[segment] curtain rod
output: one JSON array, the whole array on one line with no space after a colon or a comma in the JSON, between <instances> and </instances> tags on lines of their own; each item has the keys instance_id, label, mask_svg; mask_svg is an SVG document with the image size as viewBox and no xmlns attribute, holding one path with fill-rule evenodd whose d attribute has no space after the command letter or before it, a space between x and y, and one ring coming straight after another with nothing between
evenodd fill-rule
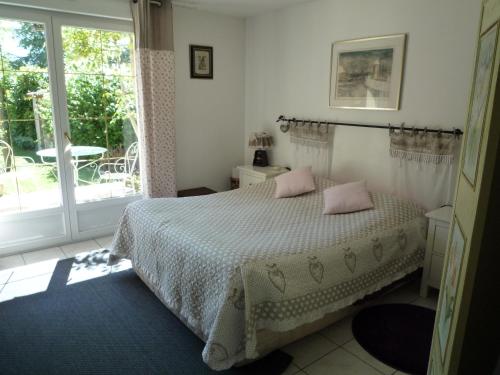
<instances>
[{"instance_id":1,"label":"curtain rod","mask_svg":"<svg viewBox=\"0 0 500 375\"><path fill-rule=\"evenodd\" d=\"M285 123L280 125L281 131L285 133L290 129L291 124L295 124L292 126L298 126L299 123L302 123L302 126L306 124L317 124L318 127L322 125L326 125L327 126L332 125L370 128L394 130L399 128L404 130L408 130L417 132L421 131L425 133L453 134L457 136L463 135L463 132L457 128L453 128L453 130L431 129L426 128L414 127L409 128L405 126L404 122L398 126L394 126L389 123L388 125L370 124L351 123L332 121L304 120L306 119L287 118L281 114L276 122L278 123L285 122Z\"/></svg>"}]
</instances>

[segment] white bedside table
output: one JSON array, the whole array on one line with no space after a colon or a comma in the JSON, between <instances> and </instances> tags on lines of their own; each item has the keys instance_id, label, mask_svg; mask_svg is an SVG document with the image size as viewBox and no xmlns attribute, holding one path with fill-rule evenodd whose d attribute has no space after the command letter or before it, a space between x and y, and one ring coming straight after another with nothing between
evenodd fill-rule
<instances>
[{"instance_id":1,"label":"white bedside table","mask_svg":"<svg viewBox=\"0 0 500 375\"><path fill-rule=\"evenodd\" d=\"M257 167L249 165L249 166L238 166L240 182L240 188L246 187L258 183L263 182L278 175L288 172L287 168L281 167L275 167L271 166L265 167Z\"/></svg>"},{"instance_id":2,"label":"white bedside table","mask_svg":"<svg viewBox=\"0 0 500 375\"><path fill-rule=\"evenodd\" d=\"M428 288L433 287L439 289L440 285L443 268L444 258L447 244L449 228L452 214L452 207L446 206L427 213L425 216L429 218L428 235L426 249L423 272L420 290L420 295L427 298Z\"/></svg>"}]
</instances>

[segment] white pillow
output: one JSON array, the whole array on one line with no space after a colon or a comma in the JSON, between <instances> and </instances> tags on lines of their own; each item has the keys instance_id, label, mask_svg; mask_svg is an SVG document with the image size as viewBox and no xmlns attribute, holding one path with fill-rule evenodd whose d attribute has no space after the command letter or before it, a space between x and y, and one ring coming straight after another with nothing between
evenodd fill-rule
<instances>
[{"instance_id":1,"label":"white pillow","mask_svg":"<svg viewBox=\"0 0 500 375\"><path fill-rule=\"evenodd\" d=\"M373 208L374 206L371 200L366 187L366 181L359 181L341 185L337 185L324 190L324 214L333 214L348 213Z\"/></svg>"},{"instance_id":2,"label":"white pillow","mask_svg":"<svg viewBox=\"0 0 500 375\"><path fill-rule=\"evenodd\" d=\"M310 192L315 190L314 179L312 173L310 165L309 167L301 168L280 175L275 178L276 185L275 198L291 197Z\"/></svg>"}]
</instances>

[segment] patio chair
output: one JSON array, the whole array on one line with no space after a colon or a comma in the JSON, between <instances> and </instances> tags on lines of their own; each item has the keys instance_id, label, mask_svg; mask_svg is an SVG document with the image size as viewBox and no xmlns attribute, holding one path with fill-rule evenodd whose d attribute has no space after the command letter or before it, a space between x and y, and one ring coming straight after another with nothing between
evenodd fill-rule
<instances>
[{"instance_id":1,"label":"patio chair","mask_svg":"<svg viewBox=\"0 0 500 375\"><path fill-rule=\"evenodd\" d=\"M14 167L14 160L13 151L10 145L4 141L0 140L0 174L3 174L11 171Z\"/></svg>"},{"instance_id":2,"label":"patio chair","mask_svg":"<svg viewBox=\"0 0 500 375\"><path fill-rule=\"evenodd\" d=\"M30 157L26 157L22 156L16 157L11 146L6 142L0 139L0 177L5 174L12 173L15 177L16 169L16 165L24 166L22 165L27 162L31 165L36 165L34 160ZM0 197L4 196L4 183L0 178ZM16 163L17 160L20 163Z\"/></svg>"},{"instance_id":3,"label":"patio chair","mask_svg":"<svg viewBox=\"0 0 500 375\"><path fill-rule=\"evenodd\" d=\"M134 176L138 176L139 168L139 162L138 142L133 142L128 148L124 156L124 157L113 159L116 161L112 162L113 158L107 159L109 161L101 164L98 166L99 182L117 182L122 181L125 185L128 183L133 183Z\"/></svg>"},{"instance_id":4,"label":"patio chair","mask_svg":"<svg viewBox=\"0 0 500 375\"><path fill-rule=\"evenodd\" d=\"M15 156L12 148L7 142L0 140L0 174L1 174L17 170L16 169L16 166L23 166L23 164L27 163L31 166L32 165L37 165L34 159L30 157L26 156Z\"/></svg>"}]
</instances>

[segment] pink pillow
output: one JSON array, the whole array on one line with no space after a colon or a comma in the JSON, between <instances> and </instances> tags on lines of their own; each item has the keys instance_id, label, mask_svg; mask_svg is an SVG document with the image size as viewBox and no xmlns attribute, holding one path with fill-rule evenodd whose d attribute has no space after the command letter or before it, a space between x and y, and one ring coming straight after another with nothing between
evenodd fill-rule
<instances>
[{"instance_id":1,"label":"pink pillow","mask_svg":"<svg viewBox=\"0 0 500 375\"><path fill-rule=\"evenodd\" d=\"M365 181L359 181L341 185L337 185L324 190L324 214L334 214L347 213L359 211L372 208L374 207L367 190Z\"/></svg>"},{"instance_id":2,"label":"pink pillow","mask_svg":"<svg viewBox=\"0 0 500 375\"><path fill-rule=\"evenodd\" d=\"M312 174L311 167L305 167L288 172L275 177L276 185L275 198L291 197L299 195L305 193L310 192L315 190L314 180Z\"/></svg>"}]
</instances>

